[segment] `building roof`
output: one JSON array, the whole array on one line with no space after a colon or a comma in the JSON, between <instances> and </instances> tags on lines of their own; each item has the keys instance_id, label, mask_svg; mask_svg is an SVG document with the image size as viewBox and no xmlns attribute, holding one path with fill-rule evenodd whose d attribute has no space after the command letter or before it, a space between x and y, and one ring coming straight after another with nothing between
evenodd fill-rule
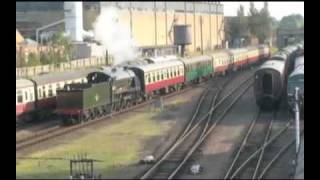
<instances>
[{"instance_id":1,"label":"building roof","mask_svg":"<svg viewBox=\"0 0 320 180\"><path fill-rule=\"evenodd\" d=\"M18 44L24 41L24 38L23 37L17 29L16 30L16 44Z\"/></svg>"}]
</instances>

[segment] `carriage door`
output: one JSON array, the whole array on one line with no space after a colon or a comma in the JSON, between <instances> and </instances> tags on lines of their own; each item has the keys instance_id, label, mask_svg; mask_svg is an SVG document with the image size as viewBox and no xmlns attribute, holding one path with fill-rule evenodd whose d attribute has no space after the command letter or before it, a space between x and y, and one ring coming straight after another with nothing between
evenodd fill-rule
<instances>
[{"instance_id":1,"label":"carriage door","mask_svg":"<svg viewBox=\"0 0 320 180\"><path fill-rule=\"evenodd\" d=\"M270 74L264 74L263 79L263 88L262 86L264 94L270 94L271 96L273 87L272 80L272 75Z\"/></svg>"}]
</instances>

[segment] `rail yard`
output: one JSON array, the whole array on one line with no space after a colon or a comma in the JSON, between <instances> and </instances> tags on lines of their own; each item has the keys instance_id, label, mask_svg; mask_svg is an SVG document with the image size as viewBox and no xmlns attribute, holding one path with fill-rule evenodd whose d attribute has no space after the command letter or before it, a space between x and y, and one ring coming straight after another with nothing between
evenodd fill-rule
<instances>
[{"instance_id":1,"label":"rail yard","mask_svg":"<svg viewBox=\"0 0 320 180\"><path fill-rule=\"evenodd\" d=\"M60 52L50 66L57 66L58 72L49 72L41 74L35 71L16 79L16 179L22 179L151 179L294 179L304 177L304 39L299 35L292 35L282 43L278 43L275 49L272 42L257 36L257 42L253 39L238 42L236 37L229 48L226 32L223 28L223 6L219 3L195 3L179 2L175 5L165 2L145 4L133 3L99 3L64 2L46 7L60 10L63 7L66 18L36 29L36 44L42 49L39 56L41 62L48 62L41 60L50 49L50 41L54 43L65 42L54 46L57 50L48 53ZM88 21L86 17L82 18L83 12L95 10L85 9L90 6L102 8L94 21L90 20L92 31L85 31L82 26L83 20ZM154 14L154 34L148 34L149 30L143 31L137 22L145 20L152 10ZM93 57L107 60L98 64L87 64L73 68L71 63L91 53L87 58ZM66 34L48 36L56 29L49 29L65 22ZM35 62L36 55L25 59L19 55L19 64L29 66L30 61ZM162 22L168 37L163 38L161 33ZM173 13L173 23L170 28L168 22L170 13ZM28 7L41 8L48 6L44 3ZM67 53L69 39L73 50L71 54ZM22 3L17 6L17 10L26 8L26 4ZM268 11L268 6L266 2L260 12ZM152 26L151 19L143 25ZM133 46L140 45L139 53ZM194 13L188 11L192 4ZM185 13L176 12L180 7ZM107 33L103 26L110 27ZM241 15L241 5L237 18ZM103 49L99 55L97 48ZM40 65L34 69L43 69ZM42 10L33 12L41 14ZM249 20L255 15L250 14ZM20 46L19 54L23 53ZM139 9L145 6L146 10Z\"/></svg>"}]
</instances>

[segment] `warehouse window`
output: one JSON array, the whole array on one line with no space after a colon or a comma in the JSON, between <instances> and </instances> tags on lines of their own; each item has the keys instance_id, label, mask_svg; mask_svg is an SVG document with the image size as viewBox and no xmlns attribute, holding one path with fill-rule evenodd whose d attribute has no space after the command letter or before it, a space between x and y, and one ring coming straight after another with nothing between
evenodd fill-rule
<instances>
[{"instance_id":1,"label":"warehouse window","mask_svg":"<svg viewBox=\"0 0 320 180\"><path fill-rule=\"evenodd\" d=\"M23 92L19 91L17 93L17 103L22 103L23 101L22 93Z\"/></svg>"}]
</instances>

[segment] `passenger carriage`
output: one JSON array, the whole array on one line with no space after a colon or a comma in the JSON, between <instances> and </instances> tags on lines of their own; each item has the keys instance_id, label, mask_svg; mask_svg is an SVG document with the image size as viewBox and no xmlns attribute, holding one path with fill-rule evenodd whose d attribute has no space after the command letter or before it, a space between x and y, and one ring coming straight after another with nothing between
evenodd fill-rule
<instances>
[{"instance_id":1,"label":"passenger carriage","mask_svg":"<svg viewBox=\"0 0 320 180\"><path fill-rule=\"evenodd\" d=\"M212 57L208 56L195 56L197 57L184 58L180 60L184 63L185 75L185 79L186 83L193 82L200 82L203 78L207 78L213 74L213 68L212 61Z\"/></svg>"},{"instance_id":2,"label":"passenger carriage","mask_svg":"<svg viewBox=\"0 0 320 180\"><path fill-rule=\"evenodd\" d=\"M28 119L28 120L32 117L29 117L29 113L33 111L35 108L35 99L34 88L34 84L31 80L27 79L17 79L16 82L16 118L17 122L20 118Z\"/></svg>"},{"instance_id":3,"label":"passenger carriage","mask_svg":"<svg viewBox=\"0 0 320 180\"><path fill-rule=\"evenodd\" d=\"M248 50L248 54L247 52L248 56L248 62L250 65L253 64L257 63L259 59L260 55L259 50L257 47L249 47Z\"/></svg>"},{"instance_id":4,"label":"passenger carriage","mask_svg":"<svg viewBox=\"0 0 320 180\"><path fill-rule=\"evenodd\" d=\"M270 109L274 107L278 103L280 98L283 94L282 92L283 92L285 86L284 82L285 64L283 61L275 60L270 60L261 65L261 66L255 73L254 89L254 93L256 100L256 102L261 108L266 109Z\"/></svg>"},{"instance_id":5,"label":"passenger carriage","mask_svg":"<svg viewBox=\"0 0 320 180\"><path fill-rule=\"evenodd\" d=\"M232 67L233 61L231 57L229 52L227 51L220 51L211 54L213 63L212 62L214 74L223 74L224 76L229 69L231 65Z\"/></svg>"},{"instance_id":6,"label":"passenger carriage","mask_svg":"<svg viewBox=\"0 0 320 180\"><path fill-rule=\"evenodd\" d=\"M65 72L46 74L38 76L28 79L20 79L16 80L16 120L31 120L40 118L48 113L47 110L50 111L56 107L56 90L62 88L66 84L78 83L82 83L86 82L86 74L93 69L89 69L87 70L77 71Z\"/></svg>"},{"instance_id":7,"label":"passenger carriage","mask_svg":"<svg viewBox=\"0 0 320 180\"><path fill-rule=\"evenodd\" d=\"M301 57L296 58L293 71L290 75L288 79L287 88L288 103L292 110L293 108L294 110L295 91L295 88L298 87L299 89L299 94L298 94L301 101L300 107L302 114L304 111L304 56L299 56Z\"/></svg>"},{"instance_id":8,"label":"passenger carriage","mask_svg":"<svg viewBox=\"0 0 320 180\"><path fill-rule=\"evenodd\" d=\"M142 92L148 98L155 94L162 93L166 93L172 90L179 90L183 84L185 80L184 64L178 60L170 60L170 61L153 64L142 65L134 66L130 66L129 69L132 69L139 78L141 82L141 86Z\"/></svg>"},{"instance_id":9,"label":"passenger carriage","mask_svg":"<svg viewBox=\"0 0 320 180\"><path fill-rule=\"evenodd\" d=\"M248 50L244 48L240 48L242 49L232 49L230 50L235 66L234 65L235 69L234 70L240 69L247 66L248 64Z\"/></svg>"}]
</instances>

